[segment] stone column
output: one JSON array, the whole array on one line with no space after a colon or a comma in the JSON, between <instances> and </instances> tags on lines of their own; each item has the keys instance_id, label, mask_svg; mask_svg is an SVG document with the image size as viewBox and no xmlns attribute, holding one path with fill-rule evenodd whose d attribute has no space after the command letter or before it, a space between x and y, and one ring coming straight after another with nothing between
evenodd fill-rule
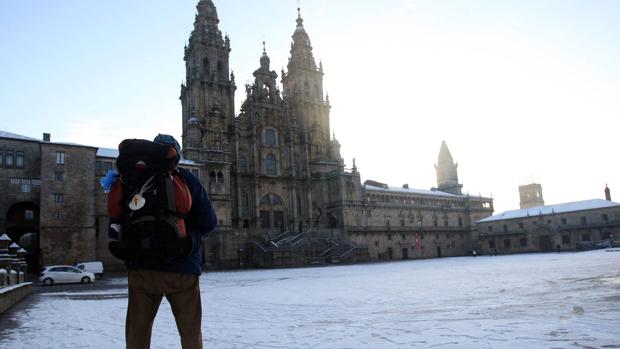
<instances>
[{"instance_id":1,"label":"stone column","mask_svg":"<svg viewBox=\"0 0 620 349\"><path fill-rule=\"evenodd\" d=\"M8 280L10 273L11 258L10 257L8 248L12 241L6 234L0 235L0 287L8 286Z\"/></svg>"},{"instance_id":2,"label":"stone column","mask_svg":"<svg viewBox=\"0 0 620 349\"><path fill-rule=\"evenodd\" d=\"M11 284L15 284L19 283L18 273L19 271L19 259L17 255L17 251L21 248L20 247L17 243L12 243L9 247L9 255L11 259L10 262L10 271L9 269L10 276L9 274Z\"/></svg>"},{"instance_id":3,"label":"stone column","mask_svg":"<svg viewBox=\"0 0 620 349\"><path fill-rule=\"evenodd\" d=\"M19 278L19 282L22 283L26 282L27 268L27 263L25 259L27 252L25 249L21 248L17 251L17 255L19 260L19 275L18 273Z\"/></svg>"}]
</instances>

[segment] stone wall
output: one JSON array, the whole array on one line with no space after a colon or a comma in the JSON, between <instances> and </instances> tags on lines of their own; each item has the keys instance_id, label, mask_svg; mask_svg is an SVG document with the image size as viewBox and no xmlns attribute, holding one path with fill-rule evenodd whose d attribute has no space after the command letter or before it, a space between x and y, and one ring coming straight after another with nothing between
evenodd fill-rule
<instances>
[{"instance_id":1,"label":"stone wall","mask_svg":"<svg viewBox=\"0 0 620 349\"><path fill-rule=\"evenodd\" d=\"M94 260L96 247L95 240L95 190L94 185L96 148L76 146L54 143L42 143L41 148L41 226L40 243L42 255L41 263L45 265L56 264L74 264L80 261ZM62 173L62 180L58 180L58 173Z\"/></svg>"}]
</instances>

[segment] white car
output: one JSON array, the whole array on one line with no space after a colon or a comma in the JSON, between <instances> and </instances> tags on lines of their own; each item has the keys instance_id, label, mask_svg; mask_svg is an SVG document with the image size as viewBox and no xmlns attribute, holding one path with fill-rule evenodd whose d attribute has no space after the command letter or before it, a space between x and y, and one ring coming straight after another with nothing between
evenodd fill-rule
<instances>
[{"instance_id":1,"label":"white car","mask_svg":"<svg viewBox=\"0 0 620 349\"><path fill-rule=\"evenodd\" d=\"M56 283L78 283L87 284L92 282L96 279L94 273L83 271L70 265L56 265L54 266L46 266L41 272L39 276L39 280L45 287Z\"/></svg>"},{"instance_id":2,"label":"white car","mask_svg":"<svg viewBox=\"0 0 620 349\"><path fill-rule=\"evenodd\" d=\"M83 271L94 273L96 278L100 278L103 277L104 271L103 263L100 261L92 261L88 262L82 262L78 263L75 267Z\"/></svg>"}]
</instances>

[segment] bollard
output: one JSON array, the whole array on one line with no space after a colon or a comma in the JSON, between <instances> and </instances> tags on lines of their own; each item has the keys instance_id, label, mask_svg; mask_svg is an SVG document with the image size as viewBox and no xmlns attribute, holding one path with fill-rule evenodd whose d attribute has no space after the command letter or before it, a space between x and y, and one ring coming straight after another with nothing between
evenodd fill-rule
<instances>
[{"instance_id":1,"label":"bollard","mask_svg":"<svg viewBox=\"0 0 620 349\"><path fill-rule=\"evenodd\" d=\"M6 269L0 268L0 288L2 288L8 286L8 282L7 277L8 279L8 274Z\"/></svg>"}]
</instances>

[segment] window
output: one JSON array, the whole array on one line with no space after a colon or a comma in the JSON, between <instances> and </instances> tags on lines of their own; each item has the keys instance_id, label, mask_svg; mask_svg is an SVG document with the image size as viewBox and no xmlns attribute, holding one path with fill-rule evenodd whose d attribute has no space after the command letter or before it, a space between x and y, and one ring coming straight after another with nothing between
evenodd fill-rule
<instances>
[{"instance_id":1,"label":"window","mask_svg":"<svg viewBox=\"0 0 620 349\"><path fill-rule=\"evenodd\" d=\"M56 154L56 164L59 165L64 165L65 163L65 153L62 151L57 151Z\"/></svg>"},{"instance_id":2,"label":"window","mask_svg":"<svg viewBox=\"0 0 620 349\"><path fill-rule=\"evenodd\" d=\"M378 247L379 246L379 242L377 241L375 241L374 244L375 247Z\"/></svg>"},{"instance_id":3,"label":"window","mask_svg":"<svg viewBox=\"0 0 620 349\"><path fill-rule=\"evenodd\" d=\"M510 239L504 239L504 248L506 249L510 249L511 245L511 243Z\"/></svg>"},{"instance_id":4,"label":"window","mask_svg":"<svg viewBox=\"0 0 620 349\"><path fill-rule=\"evenodd\" d=\"M562 225L566 225L567 223L567 222L566 218L561 218L561 223Z\"/></svg>"},{"instance_id":5,"label":"window","mask_svg":"<svg viewBox=\"0 0 620 349\"><path fill-rule=\"evenodd\" d=\"M495 247L495 242L494 240L490 240L489 243L489 247L490 249L494 249Z\"/></svg>"},{"instance_id":6,"label":"window","mask_svg":"<svg viewBox=\"0 0 620 349\"><path fill-rule=\"evenodd\" d=\"M55 172L55 180L58 181L64 181L64 172Z\"/></svg>"},{"instance_id":7,"label":"window","mask_svg":"<svg viewBox=\"0 0 620 349\"><path fill-rule=\"evenodd\" d=\"M277 175L276 160L274 155L272 154L268 154L265 161L266 163L266 171L268 175L272 175L273 176Z\"/></svg>"},{"instance_id":8,"label":"window","mask_svg":"<svg viewBox=\"0 0 620 349\"><path fill-rule=\"evenodd\" d=\"M462 217L458 217L458 226L461 227L463 226L463 221Z\"/></svg>"},{"instance_id":9,"label":"window","mask_svg":"<svg viewBox=\"0 0 620 349\"><path fill-rule=\"evenodd\" d=\"M30 179L22 179L22 192L27 193L29 193L31 190L31 183Z\"/></svg>"},{"instance_id":10,"label":"window","mask_svg":"<svg viewBox=\"0 0 620 349\"><path fill-rule=\"evenodd\" d=\"M0 149L0 166L3 166L4 164L4 154Z\"/></svg>"},{"instance_id":11,"label":"window","mask_svg":"<svg viewBox=\"0 0 620 349\"><path fill-rule=\"evenodd\" d=\"M400 220L401 227L404 227L405 225L405 220Z\"/></svg>"},{"instance_id":12,"label":"window","mask_svg":"<svg viewBox=\"0 0 620 349\"><path fill-rule=\"evenodd\" d=\"M31 182L32 185L35 186L40 186L41 184L41 180L39 179L32 179Z\"/></svg>"},{"instance_id":13,"label":"window","mask_svg":"<svg viewBox=\"0 0 620 349\"><path fill-rule=\"evenodd\" d=\"M246 216L248 215L249 205L248 195L247 192L243 192L242 194L241 192L241 214L242 216Z\"/></svg>"},{"instance_id":14,"label":"window","mask_svg":"<svg viewBox=\"0 0 620 349\"><path fill-rule=\"evenodd\" d=\"M588 224L587 223L586 217L584 216L582 216L580 220L581 220L581 224L584 225Z\"/></svg>"},{"instance_id":15,"label":"window","mask_svg":"<svg viewBox=\"0 0 620 349\"><path fill-rule=\"evenodd\" d=\"M601 218L604 222L608 222L609 218L608 220L608 216L607 214L603 214L602 213Z\"/></svg>"},{"instance_id":16,"label":"window","mask_svg":"<svg viewBox=\"0 0 620 349\"><path fill-rule=\"evenodd\" d=\"M101 171L102 169L102 161L96 161L95 164L95 170L97 171Z\"/></svg>"},{"instance_id":17,"label":"window","mask_svg":"<svg viewBox=\"0 0 620 349\"><path fill-rule=\"evenodd\" d=\"M16 168L23 168L24 166L24 152L18 151L17 153L16 151L15 164Z\"/></svg>"},{"instance_id":18,"label":"window","mask_svg":"<svg viewBox=\"0 0 620 349\"><path fill-rule=\"evenodd\" d=\"M265 144L268 146L276 146L277 144L277 138L275 129L270 128L266 128L264 133L265 135Z\"/></svg>"},{"instance_id":19,"label":"window","mask_svg":"<svg viewBox=\"0 0 620 349\"><path fill-rule=\"evenodd\" d=\"M406 240L406 235L405 234L401 234L401 240Z\"/></svg>"},{"instance_id":20,"label":"window","mask_svg":"<svg viewBox=\"0 0 620 349\"><path fill-rule=\"evenodd\" d=\"M24 213L24 219L27 220L33 220L34 218L34 211L32 210L25 210Z\"/></svg>"},{"instance_id":21,"label":"window","mask_svg":"<svg viewBox=\"0 0 620 349\"><path fill-rule=\"evenodd\" d=\"M54 202L57 203L63 203L64 201L64 194L54 194Z\"/></svg>"},{"instance_id":22,"label":"window","mask_svg":"<svg viewBox=\"0 0 620 349\"><path fill-rule=\"evenodd\" d=\"M502 228L504 233L507 233L508 231L508 227L505 223Z\"/></svg>"},{"instance_id":23,"label":"window","mask_svg":"<svg viewBox=\"0 0 620 349\"><path fill-rule=\"evenodd\" d=\"M585 233L583 234L582 235L582 241L590 241L591 239L591 237L589 233Z\"/></svg>"},{"instance_id":24,"label":"window","mask_svg":"<svg viewBox=\"0 0 620 349\"><path fill-rule=\"evenodd\" d=\"M392 238L391 234L388 234L387 237L388 240L392 240Z\"/></svg>"},{"instance_id":25,"label":"window","mask_svg":"<svg viewBox=\"0 0 620 349\"><path fill-rule=\"evenodd\" d=\"M242 173L247 173L247 160L245 159L240 159L239 162L239 172Z\"/></svg>"},{"instance_id":26,"label":"window","mask_svg":"<svg viewBox=\"0 0 620 349\"><path fill-rule=\"evenodd\" d=\"M527 238L521 238L520 241L520 246L522 247L526 247L527 245Z\"/></svg>"},{"instance_id":27,"label":"window","mask_svg":"<svg viewBox=\"0 0 620 349\"><path fill-rule=\"evenodd\" d=\"M433 226L436 227L438 226L438 219L435 217L433 217Z\"/></svg>"},{"instance_id":28,"label":"window","mask_svg":"<svg viewBox=\"0 0 620 349\"><path fill-rule=\"evenodd\" d=\"M11 177L10 180L10 184L17 185L19 185L21 182L20 178L15 177Z\"/></svg>"},{"instance_id":29,"label":"window","mask_svg":"<svg viewBox=\"0 0 620 349\"><path fill-rule=\"evenodd\" d=\"M63 216L63 212L60 210L59 210L55 212L54 217L55 220L62 220L64 215Z\"/></svg>"},{"instance_id":30,"label":"window","mask_svg":"<svg viewBox=\"0 0 620 349\"><path fill-rule=\"evenodd\" d=\"M494 231L493 230L493 227L492 226L488 226L487 230L490 232Z\"/></svg>"},{"instance_id":31,"label":"window","mask_svg":"<svg viewBox=\"0 0 620 349\"><path fill-rule=\"evenodd\" d=\"M562 243L565 244L570 244L571 240L570 235L563 235L562 238Z\"/></svg>"},{"instance_id":32,"label":"window","mask_svg":"<svg viewBox=\"0 0 620 349\"><path fill-rule=\"evenodd\" d=\"M448 227L449 223L449 220L448 219L444 219L444 226L447 227Z\"/></svg>"},{"instance_id":33,"label":"window","mask_svg":"<svg viewBox=\"0 0 620 349\"><path fill-rule=\"evenodd\" d=\"M12 167L13 165L13 152L11 151L7 151L5 157L5 165L8 167Z\"/></svg>"}]
</instances>

